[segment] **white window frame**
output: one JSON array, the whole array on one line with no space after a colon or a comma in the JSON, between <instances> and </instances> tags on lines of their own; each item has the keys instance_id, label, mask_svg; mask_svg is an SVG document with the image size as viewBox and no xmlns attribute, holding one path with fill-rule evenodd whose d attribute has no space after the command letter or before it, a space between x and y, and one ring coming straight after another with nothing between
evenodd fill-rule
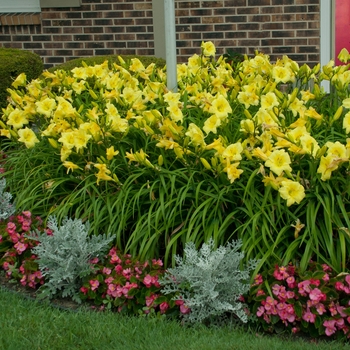
<instances>
[{"instance_id":1,"label":"white window frame","mask_svg":"<svg viewBox=\"0 0 350 350\"><path fill-rule=\"evenodd\" d=\"M331 60L336 58L334 56L335 52L335 0L320 0L320 62L322 68L326 64ZM330 91L330 85L328 81L323 81L322 84L323 88L328 92Z\"/></svg>"}]
</instances>

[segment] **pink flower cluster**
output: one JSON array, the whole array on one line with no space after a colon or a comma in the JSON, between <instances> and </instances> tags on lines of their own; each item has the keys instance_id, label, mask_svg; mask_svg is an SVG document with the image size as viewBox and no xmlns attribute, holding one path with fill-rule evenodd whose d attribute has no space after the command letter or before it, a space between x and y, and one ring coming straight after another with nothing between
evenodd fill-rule
<instances>
[{"instance_id":1,"label":"pink flower cluster","mask_svg":"<svg viewBox=\"0 0 350 350\"><path fill-rule=\"evenodd\" d=\"M286 267L282 266L276 266L273 272L265 277L270 288L267 288L262 275L257 275L251 289L252 300L255 300L256 310L256 315L273 328L275 323L279 321L295 333L301 330L307 332L310 327L316 328L319 334L325 334L329 337L339 331L343 333L346 337L350 338L350 274L341 274L337 276L328 265L321 265L311 262L309 273L303 275L298 273L295 267L290 265Z\"/></svg>"},{"instance_id":2,"label":"pink flower cluster","mask_svg":"<svg viewBox=\"0 0 350 350\"><path fill-rule=\"evenodd\" d=\"M19 215L11 216L9 219L5 220L0 223L0 248L2 246L6 247L6 251L0 258L0 265L6 272L6 277L17 279L24 286L28 286L32 288L37 288L37 286L43 284L44 280L37 263L35 261L37 257L31 253L31 248L37 245L37 241L30 239L25 236L32 230L37 229L41 229L42 221L40 217L33 218L30 211L24 211Z\"/></svg>"},{"instance_id":3,"label":"pink flower cluster","mask_svg":"<svg viewBox=\"0 0 350 350\"><path fill-rule=\"evenodd\" d=\"M91 301L95 307L101 305L113 308L120 312L125 311L135 314L141 313L145 314L154 313L164 314L177 308L181 313L189 313L183 303L172 300L171 296L165 296L160 293L161 287L158 280L160 275L164 273L162 269L163 264L161 260L154 259L149 262L147 261L142 263L128 254L121 254L114 246L106 256L104 261L93 261L94 273L86 278L86 281L80 289L80 293L81 299Z\"/></svg>"}]
</instances>

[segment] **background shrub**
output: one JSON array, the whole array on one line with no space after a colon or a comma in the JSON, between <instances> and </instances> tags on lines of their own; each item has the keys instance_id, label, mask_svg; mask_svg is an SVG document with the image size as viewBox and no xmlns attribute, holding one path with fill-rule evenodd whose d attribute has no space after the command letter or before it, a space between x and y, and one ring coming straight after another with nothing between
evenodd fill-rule
<instances>
[{"instance_id":1,"label":"background shrub","mask_svg":"<svg viewBox=\"0 0 350 350\"><path fill-rule=\"evenodd\" d=\"M69 71L76 67L81 67L85 64L89 66L93 66L96 64L101 64L107 60L110 67L115 62L119 65L119 56L123 58L126 62L131 60L133 58L137 58L146 66L152 63L155 63L157 67L161 68L165 66L166 62L164 59L151 56L126 55L107 55L105 56L96 56L80 58L75 59L71 60L59 65L49 68L48 71L53 72L57 70L62 70Z\"/></svg>"},{"instance_id":2,"label":"background shrub","mask_svg":"<svg viewBox=\"0 0 350 350\"><path fill-rule=\"evenodd\" d=\"M28 81L37 78L42 72L44 67L40 56L36 54L29 51L22 50L9 48L0 48L0 63L1 61L0 70L0 108L5 108L7 104L7 98L8 94L6 89L11 87L11 83L16 79L19 74L25 73Z\"/></svg>"}]
</instances>

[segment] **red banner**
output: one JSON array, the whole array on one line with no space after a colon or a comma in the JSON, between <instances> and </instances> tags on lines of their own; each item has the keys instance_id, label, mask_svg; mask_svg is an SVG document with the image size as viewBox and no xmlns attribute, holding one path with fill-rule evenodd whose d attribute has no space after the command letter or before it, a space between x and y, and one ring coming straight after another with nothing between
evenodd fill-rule
<instances>
[{"instance_id":1,"label":"red banner","mask_svg":"<svg viewBox=\"0 0 350 350\"><path fill-rule=\"evenodd\" d=\"M346 48L350 53L350 0L336 0L335 19L335 58L337 57L342 48ZM338 65L342 63L336 58L336 64Z\"/></svg>"}]
</instances>

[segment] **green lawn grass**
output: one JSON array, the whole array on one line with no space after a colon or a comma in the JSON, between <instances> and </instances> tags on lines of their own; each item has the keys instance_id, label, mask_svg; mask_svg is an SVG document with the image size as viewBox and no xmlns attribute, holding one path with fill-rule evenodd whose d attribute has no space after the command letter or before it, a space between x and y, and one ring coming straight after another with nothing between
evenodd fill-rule
<instances>
[{"instance_id":1,"label":"green lawn grass","mask_svg":"<svg viewBox=\"0 0 350 350\"><path fill-rule=\"evenodd\" d=\"M312 343L308 341L272 336L261 336L252 331L234 330L227 328L183 327L178 322L159 319L152 319L129 317L114 313L100 313L88 311L68 311L57 308L25 298L16 293L0 288L0 350L54 350L58 349L111 350L137 350L208 350L247 350L272 350L276 349L291 350L309 350L313 349L328 350L350 350L350 345L334 342L324 342Z\"/></svg>"}]
</instances>

